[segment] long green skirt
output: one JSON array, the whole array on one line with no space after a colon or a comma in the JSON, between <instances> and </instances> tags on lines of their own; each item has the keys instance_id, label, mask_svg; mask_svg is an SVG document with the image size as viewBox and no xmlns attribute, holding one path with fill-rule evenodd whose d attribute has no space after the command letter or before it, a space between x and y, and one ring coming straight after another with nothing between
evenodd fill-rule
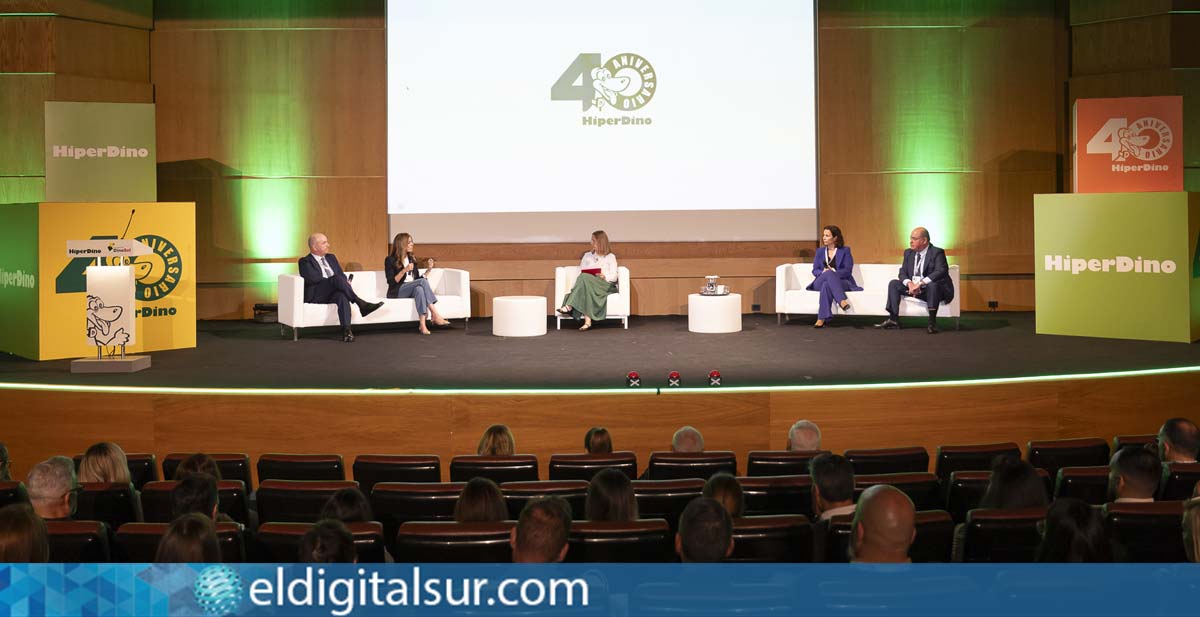
<instances>
[{"instance_id":1,"label":"long green skirt","mask_svg":"<svg viewBox=\"0 0 1200 617\"><path fill-rule=\"evenodd\" d=\"M611 283L601 277L581 273L577 279L571 291L566 295L561 306L572 306L572 317L580 320L584 315L594 320L602 320L606 318L607 310L607 298L609 294L616 293L617 287L615 283Z\"/></svg>"}]
</instances>

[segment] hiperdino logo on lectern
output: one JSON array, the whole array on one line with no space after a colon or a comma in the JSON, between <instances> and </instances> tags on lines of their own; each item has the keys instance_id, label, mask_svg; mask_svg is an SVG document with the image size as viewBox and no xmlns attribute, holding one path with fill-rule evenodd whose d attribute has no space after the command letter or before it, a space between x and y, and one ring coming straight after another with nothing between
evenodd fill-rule
<instances>
[{"instance_id":1,"label":"hiperdino logo on lectern","mask_svg":"<svg viewBox=\"0 0 1200 617\"><path fill-rule=\"evenodd\" d=\"M1173 274L1177 268L1175 260L1162 260L1144 259L1140 256L1132 257L1119 255L1108 258L1073 258L1069 255L1044 255L1045 262L1044 271L1069 272L1074 275L1086 272L1104 272L1150 274Z\"/></svg>"}]
</instances>

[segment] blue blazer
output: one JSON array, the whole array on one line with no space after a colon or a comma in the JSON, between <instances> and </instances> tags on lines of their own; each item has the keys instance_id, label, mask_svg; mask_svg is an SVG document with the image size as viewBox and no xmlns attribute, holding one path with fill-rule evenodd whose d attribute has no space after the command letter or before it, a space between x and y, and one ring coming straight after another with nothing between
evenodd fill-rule
<instances>
[{"instance_id":1,"label":"blue blazer","mask_svg":"<svg viewBox=\"0 0 1200 617\"><path fill-rule=\"evenodd\" d=\"M837 249L834 259L834 264L837 274L846 282L846 291L862 291L861 287L857 285L852 273L854 263L849 246L844 246ZM819 247L814 257L813 272L814 279L822 274L825 268L825 247ZM810 291L819 291L814 288L815 280L806 289Z\"/></svg>"}]
</instances>

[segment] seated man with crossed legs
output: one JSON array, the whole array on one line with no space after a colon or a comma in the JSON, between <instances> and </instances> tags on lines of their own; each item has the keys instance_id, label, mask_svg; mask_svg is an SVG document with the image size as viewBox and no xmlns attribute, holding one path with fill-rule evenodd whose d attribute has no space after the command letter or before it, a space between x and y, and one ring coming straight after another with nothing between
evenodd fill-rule
<instances>
[{"instance_id":1,"label":"seated man with crossed legs","mask_svg":"<svg viewBox=\"0 0 1200 617\"><path fill-rule=\"evenodd\" d=\"M358 306L364 318L382 306L382 302L369 303L359 298L353 290L335 255L329 252L329 241L323 233L313 233L308 239L310 254L298 260L299 272L304 280L304 303L336 304L344 342L353 342L354 336L350 328L352 319L350 306L352 302Z\"/></svg>"}]
</instances>

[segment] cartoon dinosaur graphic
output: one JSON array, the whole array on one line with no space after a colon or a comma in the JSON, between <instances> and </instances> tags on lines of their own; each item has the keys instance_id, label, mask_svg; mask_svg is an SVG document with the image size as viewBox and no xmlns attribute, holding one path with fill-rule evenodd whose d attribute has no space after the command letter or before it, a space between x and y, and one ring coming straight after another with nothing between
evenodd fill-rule
<instances>
[{"instance_id":1,"label":"cartoon dinosaur graphic","mask_svg":"<svg viewBox=\"0 0 1200 617\"><path fill-rule=\"evenodd\" d=\"M128 343L130 336L123 328L118 328L114 331L111 325L123 315L123 308L119 306L106 306L100 297L88 294L87 299L87 336L90 342L97 346L120 346Z\"/></svg>"},{"instance_id":2,"label":"cartoon dinosaur graphic","mask_svg":"<svg viewBox=\"0 0 1200 617\"><path fill-rule=\"evenodd\" d=\"M593 82L593 88L596 95L592 102L598 109L602 110L606 103L615 106L617 95L629 87L630 77L614 77L608 69L601 67L592 70L591 75Z\"/></svg>"}]
</instances>

